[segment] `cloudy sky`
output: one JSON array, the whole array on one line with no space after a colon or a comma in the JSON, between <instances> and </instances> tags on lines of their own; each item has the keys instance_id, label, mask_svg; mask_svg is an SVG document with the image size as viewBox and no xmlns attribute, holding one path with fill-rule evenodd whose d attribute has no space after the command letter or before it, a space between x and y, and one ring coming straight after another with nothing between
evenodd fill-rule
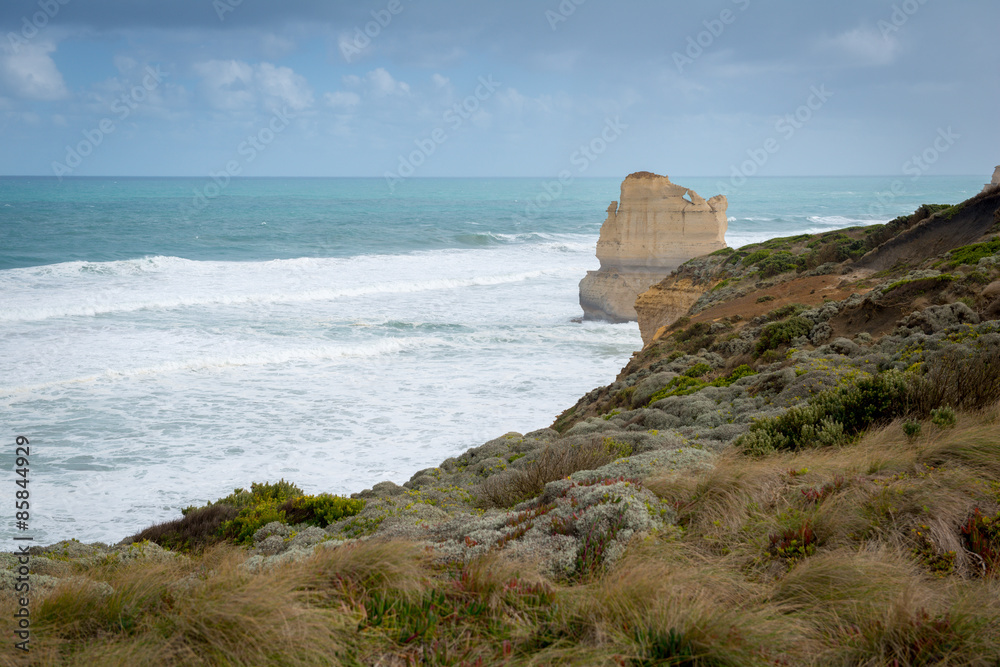
<instances>
[{"instance_id":1,"label":"cloudy sky","mask_svg":"<svg viewBox=\"0 0 1000 667\"><path fill-rule=\"evenodd\" d=\"M915 156L948 145L928 170L934 174L990 174L1000 161L1000 4L994 0L840 0L833 2L776 0L350 0L4 0L0 9L0 174L51 174L61 165L72 175L205 175L238 161L245 176L381 176L409 165L417 176L552 176L586 162L586 176L620 176L642 168L680 176L719 176L756 156L766 175L896 175Z\"/></svg>"}]
</instances>

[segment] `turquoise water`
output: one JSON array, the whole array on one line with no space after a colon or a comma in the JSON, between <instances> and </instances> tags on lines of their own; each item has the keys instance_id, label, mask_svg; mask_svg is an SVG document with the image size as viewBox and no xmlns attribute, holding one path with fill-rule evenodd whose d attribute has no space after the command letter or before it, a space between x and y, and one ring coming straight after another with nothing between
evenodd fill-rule
<instances>
[{"instance_id":1,"label":"turquoise water","mask_svg":"<svg viewBox=\"0 0 1000 667\"><path fill-rule=\"evenodd\" d=\"M118 540L148 524L177 516L180 508L220 497L253 481L291 479L310 492L352 493L385 479L403 482L416 472L508 431L541 429L586 391L608 382L641 344L636 325L579 324L578 281L598 264L593 252L608 203L618 197L619 179L578 180L552 199L553 184L539 179L432 179L407 181L390 195L382 179L251 179L232 181L212 199L196 199L197 193L215 193L204 179L68 179L0 178L0 412L7 440L23 434L32 440L32 510L37 539ZM979 191L983 178L925 178L906 183L906 193L886 201L891 178L755 179L730 193L730 246L772 237L887 220L926 202L955 203ZM709 198L725 185L717 179L673 179ZM3 449L0 463L10 469L13 452Z\"/></svg>"}]
</instances>

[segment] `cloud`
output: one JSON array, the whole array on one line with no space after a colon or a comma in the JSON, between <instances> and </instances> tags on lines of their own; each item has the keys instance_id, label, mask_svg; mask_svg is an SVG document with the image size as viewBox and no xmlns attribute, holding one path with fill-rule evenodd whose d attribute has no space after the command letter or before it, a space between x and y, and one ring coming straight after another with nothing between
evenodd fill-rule
<instances>
[{"instance_id":1,"label":"cloud","mask_svg":"<svg viewBox=\"0 0 1000 667\"><path fill-rule=\"evenodd\" d=\"M0 52L0 81L8 91L16 97L34 100L50 101L63 99L69 96L63 77L49 54L56 50L56 46L49 42L36 42L19 45L16 49L4 46Z\"/></svg>"},{"instance_id":2,"label":"cloud","mask_svg":"<svg viewBox=\"0 0 1000 667\"><path fill-rule=\"evenodd\" d=\"M823 50L832 51L846 57L852 64L867 66L884 66L893 63L899 51L899 43L891 36L884 36L878 31L872 28L862 26L842 33L822 44Z\"/></svg>"},{"instance_id":3,"label":"cloud","mask_svg":"<svg viewBox=\"0 0 1000 667\"><path fill-rule=\"evenodd\" d=\"M349 109L357 106L361 102L361 98L357 93L351 92L338 91L331 93L326 93L323 98L328 106L338 109Z\"/></svg>"},{"instance_id":4,"label":"cloud","mask_svg":"<svg viewBox=\"0 0 1000 667\"><path fill-rule=\"evenodd\" d=\"M370 72L365 76L365 80L369 86L370 91L376 95L386 96L391 95L409 95L411 91L410 86L406 83L396 80L388 71L383 68L379 68Z\"/></svg>"},{"instance_id":5,"label":"cloud","mask_svg":"<svg viewBox=\"0 0 1000 667\"><path fill-rule=\"evenodd\" d=\"M289 67L277 67L269 63L261 63L256 70L255 77L261 91L265 96L279 100L296 110L302 110L312 105L313 97L305 78L297 74Z\"/></svg>"},{"instance_id":6,"label":"cloud","mask_svg":"<svg viewBox=\"0 0 1000 667\"><path fill-rule=\"evenodd\" d=\"M195 72L202 78L202 89L210 105L215 109L232 111L249 109L261 105L270 110L286 106L296 110L302 110L312 105L313 95L305 78L295 73L291 68L276 66L267 62L254 65L235 60L212 60L194 65Z\"/></svg>"}]
</instances>

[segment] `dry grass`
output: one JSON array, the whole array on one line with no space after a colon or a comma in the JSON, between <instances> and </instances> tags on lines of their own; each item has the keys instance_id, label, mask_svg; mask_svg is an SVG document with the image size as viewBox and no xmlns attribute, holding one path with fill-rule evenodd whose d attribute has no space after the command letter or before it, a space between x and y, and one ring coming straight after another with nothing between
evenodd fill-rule
<instances>
[{"instance_id":1,"label":"dry grass","mask_svg":"<svg viewBox=\"0 0 1000 667\"><path fill-rule=\"evenodd\" d=\"M1000 576L985 576L959 530L976 506L990 516L1000 510L1000 408L987 411L961 414L953 429L923 423L922 435L910 440L897 422L842 447L777 454L752 461L734 454L720 457L711 471L675 474L648 481L645 486L676 506L682 527L634 541L625 557L604 574L585 584L547 581L534 566L494 553L462 565L441 565L420 545L372 540L317 551L311 558L253 574L239 567L247 552L218 545L193 556L160 563L111 564L80 569L80 576L112 586L110 597L85 581L67 582L44 600L32 602L32 665L334 665L338 664L533 665L1000 665ZM552 451L536 462L538 478L563 474L599 452ZM804 535L802 526L809 526L810 544L777 548L786 534ZM19 655L0 653L1 664L30 664ZM0 603L4 629L10 627L11 605Z\"/></svg>"},{"instance_id":2,"label":"dry grass","mask_svg":"<svg viewBox=\"0 0 1000 667\"><path fill-rule=\"evenodd\" d=\"M239 567L247 555L230 547L214 547L195 562L182 559L156 564L139 562L126 566L102 566L83 573L89 580L107 583L113 591L110 596L87 580L66 582L41 601L32 603L32 664L49 665L325 665L345 650L344 619L324 609L303 604L306 597L289 571L276 570L265 574L250 574Z\"/></svg>"},{"instance_id":3,"label":"dry grass","mask_svg":"<svg viewBox=\"0 0 1000 667\"><path fill-rule=\"evenodd\" d=\"M547 483L564 478L580 470L593 470L620 458L621 453L601 440L596 440L588 444L569 446L559 444L546 447L536 460L523 469L511 470L493 475L480 484L476 490L477 504L481 507L491 507L508 508L539 495Z\"/></svg>"}]
</instances>

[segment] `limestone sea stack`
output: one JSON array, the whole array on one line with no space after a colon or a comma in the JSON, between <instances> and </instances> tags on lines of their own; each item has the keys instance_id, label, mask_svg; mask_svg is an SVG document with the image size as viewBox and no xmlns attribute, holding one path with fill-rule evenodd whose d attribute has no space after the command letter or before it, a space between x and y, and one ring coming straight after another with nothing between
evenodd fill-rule
<instances>
[{"instance_id":1,"label":"limestone sea stack","mask_svg":"<svg viewBox=\"0 0 1000 667\"><path fill-rule=\"evenodd\" d=\"M996 188L1000 187L1000 166L997 166L993 175L991 183L986 185L983 192L988 192Z\"/></svg>"},{"instance_id":2,"label":"limestone sea stack","mask_svg":"<svg viewBox=\"0 0 1000 667\"><path fill-rule=\"evenodd\" d=\"M721 195L705 200L692 190L672 183L667 176L661 176L648 172L637 172L628 176L622 183L620 202L612 202L597 245L597 256L601 264L599 271L590 271L580 284L580 302L585 314L583 319L616 322L637 321L637 314L634 305L638 295L659 282L687 260L726 247L725 238L727 227L727 198Z\"/></svg>"}]
</instances>

